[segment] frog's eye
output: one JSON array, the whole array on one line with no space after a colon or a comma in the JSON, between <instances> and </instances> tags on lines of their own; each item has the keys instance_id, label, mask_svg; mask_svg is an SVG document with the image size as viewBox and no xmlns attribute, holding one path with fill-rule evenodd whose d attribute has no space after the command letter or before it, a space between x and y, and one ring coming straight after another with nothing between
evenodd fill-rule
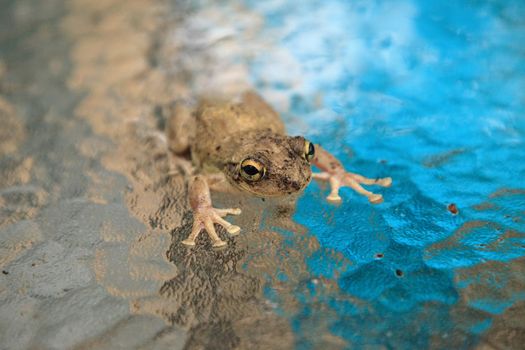
<instances>
[{"instance_id":1,"label":"frog's eye","mask_svg":"<svg viewBox=\"0 0 525 350\"><path fill-rule=\"evenodd\" d=\"M245 179L249 181L257 181L261 179L265 174L266 170L264 166L260 163L252 159L246 159L241 162L240 171L241 176Z\"/></svg>"},{"instance_id":2,"label":"frog's eye","mask_svg":"<svg viewBox=\"0 0 525 350\"><path fill-rule=\"evenodd\" d=\"M309 162L314 158L315 153L315 149L314 145L310 142L309 141L305 141L304 150L304 155L305 159Z\"/></svg>"}]
</instances>

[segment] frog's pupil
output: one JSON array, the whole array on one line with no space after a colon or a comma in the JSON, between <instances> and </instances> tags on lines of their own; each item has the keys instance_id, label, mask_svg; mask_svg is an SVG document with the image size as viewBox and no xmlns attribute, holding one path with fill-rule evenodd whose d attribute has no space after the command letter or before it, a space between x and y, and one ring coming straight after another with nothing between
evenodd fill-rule
<instances>
[{"instance_id":1,"label":"frog's pupil","mask_svg":"<svg viewBox=\"0 0 525 350\"><path fill-rule=\"evenodd\" d=\"M259 170L254 166L250 165L246 165L243 167L243 171L247 174L251 176L253 176L259 173Z\"/></svg>"},{"instance_id":2,"label":"frog's pupil","mask_svg":"<svg viewBox=\"0 0 525 350\"><path fill-rule=\"evenodd\" d=\"M309 156L313 156L315 153L315 148L313 144L311 143L310 142L308 149L308 154Z\"/></svg>"}]
</instances>

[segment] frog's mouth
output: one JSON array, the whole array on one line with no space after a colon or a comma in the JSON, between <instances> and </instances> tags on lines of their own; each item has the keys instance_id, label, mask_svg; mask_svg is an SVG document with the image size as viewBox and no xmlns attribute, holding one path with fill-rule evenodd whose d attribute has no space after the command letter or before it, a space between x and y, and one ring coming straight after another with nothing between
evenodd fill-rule
<instances>
[{"instance_id":1,"label":"frog's mouth","mask_svg":"<svg viewBox=\"0 0 525 350\"><path fill-rule=\"evenodd\" d=\"M247 183L243 181L237 182L232 181L233 185L242 191L247 192L257 197L265 198L272 197L281 197L301 192L307 187L311 180L311 176L309 176L307 180L300 185L295 187L289 187L283 188L283 186L275 185L276 191L269 192L262 189L261 191L257 191L257 189Z\"/></svg>"},{"instance_id":2,"label":"frog's mouth","mask_svg":"<svg viewBox=\"0 0 525 350\"><path fill-rule=\"evenodd\" d=\"M257 197L262 197L260 198L269 197L280 197L288 194L286 193L277 192L275 193L264 193L257 191L252 188L247 184L243 182L239 182L241 183L234 183L235 186L240 190L244 192L247 192Z\"/></svg>"}]
</instances>

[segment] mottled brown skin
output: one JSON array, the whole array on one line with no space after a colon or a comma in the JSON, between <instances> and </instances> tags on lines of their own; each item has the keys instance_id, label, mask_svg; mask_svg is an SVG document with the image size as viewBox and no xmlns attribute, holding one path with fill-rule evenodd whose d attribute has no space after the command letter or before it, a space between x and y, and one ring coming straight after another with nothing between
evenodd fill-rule
<instances>
[{"instance_id":1,"label":"mottled brown skin","mask_svg":"<svg viewBox=\"0 0 525 350\"><path fill-rule=\"evenodd\" d=\"M168 122L168 140L170 149L175 153L181 155L190 152L194 167L189 189L189 201L194 214L194 222L191 234L183 243L187 245L194 245L197 236L204 228L217 248L226 244L215 232L214 224L222 225L231 235L239 234L240 228L225 221L223 217L230 214L237 215L241 213L241 209L218 209L212 207L210 188L225 191L236 189L261 197L270 197L288 195L301 191L308 185L312 176L310 161L324 172L314 174L316 179L329 181L332 189L327 199L334 202L341 201L337 191L343 186L349 186L359 193L368 197L369 201L376 204L382 202L382 196L363 189L359 184L390 186L391 178L369 179L357 174L346 172L341 163L334 157L319 146L314 147L301 136L286 136L284 125L279 116L266 102L253 92L243 94L240 101L227 103L215 102L203 102L193 114L183 106L175 106L173 116ZM246 176L246 164L255 166L255 177Z\"/></svg>"},{"instance_id":2,"label":"mottled brown skin","mask_svg":"<svg viewBox=\"0 0 525 350\"><path fill-rule=\"evenodd\" d=\"M310 164L304 156L304 147L306 140L302 137L291 137L284 134L284 126L278 115L267 107L256 110L253 105L259 98L250 94L244 94L242 103L216 104L202 104L195 114L197 124L195 142L191 145L192 162L205 173L221 171L226 175L226 179L237 188L261 197L270 197L294 193L304 189L311 179L311 169ZM243 160L248 158L256 160L266 168L265 176L258 181L248 181L240 175L240 165Z\"/></svg>"}]
</instances>

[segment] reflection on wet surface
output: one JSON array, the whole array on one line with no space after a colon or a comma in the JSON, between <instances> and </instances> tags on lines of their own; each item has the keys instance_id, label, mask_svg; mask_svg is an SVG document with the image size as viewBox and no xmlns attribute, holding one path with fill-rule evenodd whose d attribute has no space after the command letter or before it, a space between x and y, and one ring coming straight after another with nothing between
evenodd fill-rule
<instances>
[{"instance_id":1,"label":"reflection on wet surface","mask_svg":"<svg viewBox=\"0 0 525 350\"><path fill-rule=\"evenodd\" d=\"M386 348L519 348L523 342L525 231L524 227L523 150L522 95L516 96L512 86L522 82L515 73L501 89L508 94L487 94L487 84L498 84L505 72L493 71L494 83L478 78L486 62L514 61L523 26L513 13L524 13L519 5L473 6L468 16L452 5L446 11L462 18L472 32L445 31L463 24L452 15L445 20L428 14L445 9L410 1L394 6L382 3L309 2L291 12L288 2L246 2L90 1L35 1L4 1L0 24L0 334L5 348L182 348L191 349ZM186 182L160 136L165 126L164 110L175 98L194 100L206 95L231 96L253 86L282 112L290 131L306 135L336 153L348 166L376 176L393 175L396 185L384 192L385 204L376 208L344 191L344 203L337 207L324 202L327 189L314 182L301 198L262 201L248 196L215 195L219 206L244 208L235 223L243 228L241 235L233 238L219 231L229 245L221 250L212 249L206 235L200 236L194 249L180 244L192 226L186 199ZM500 33L500 39L489 37L487 47L500 47L503 57L491 56L469 38L485 31ZM456 67L446 56L452 52L455 60L488 55L468 72ZM436 88L429 94L419 92L430 83ZM468 109L491 117L473 118Z\"/></svg>"}]
</instances>

